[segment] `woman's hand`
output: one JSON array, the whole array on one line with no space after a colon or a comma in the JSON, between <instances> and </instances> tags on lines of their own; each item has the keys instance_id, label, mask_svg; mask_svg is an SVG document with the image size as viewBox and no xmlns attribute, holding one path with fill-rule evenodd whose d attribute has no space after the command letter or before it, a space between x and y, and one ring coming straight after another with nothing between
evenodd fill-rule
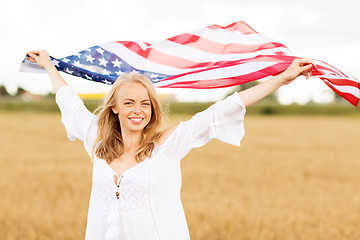
<instances>
[{"instance_id":1,"label":"woman's hand","mask_svg":"<svg viewBox=\"0 0 360 240\"><path fill-rule=\"evenodd\" d=\"M67 83L66 83L52 63L50 58L49 53L44 50L34 50L36 51L31 51L27 53L27 59L31 62L36 63L47 71L49 75L54 91L56 92L62 87L67 85Z\"/></svg>"},{"instance_id":2,"label":"woman's hand","mask_svg":"<svg viewBox=\"0 0 360 240\"><path fill-rule=\"evenodd\" d=\"M48 68L54 65L51 63L50 57L48 52L44 50L35 50L27 53L27 58L30 62L37 63L38 65L46 70L50 69Z\"/></svg>"},{"instance_id":3,"label":"woman's hand","mask_svg":"<svg viewBox=\"0 0 360 240\"><path fill-rule=\"evenodd\" d=\"M309 58L306 58L302 59L295 59L289 67L282 73L279 76L282 81L282 84L287 84L291 82L298 77L298 76L303 75L308 79L311 75L311 71L313 62L313 60Z\"/></svg>"},{"instance_id":4,"label":"woman's hand","mask_svg":"<svg viewBox=\"0 0 360 240\"><path fill-rule=\"evenodd\" d=\"M311 77L311 72L313 61L309 57L304 59L295 59L287 69L282 73L278 75L273 77L268 80L257 85L251 88L245 90L238 93L243 102L245 107L246 107L256 102L265 97L283 85L287 84L291 82L299 76L304 74L306 78Z\"/></svg>"}]
</instances>

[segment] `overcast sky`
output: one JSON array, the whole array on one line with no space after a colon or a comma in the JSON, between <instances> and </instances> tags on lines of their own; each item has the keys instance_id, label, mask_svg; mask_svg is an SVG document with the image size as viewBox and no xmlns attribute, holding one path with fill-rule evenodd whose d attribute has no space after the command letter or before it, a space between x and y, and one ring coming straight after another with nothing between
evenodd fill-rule
<instances>
[{"instance_id":1,"label":"overcast sky","mask_svg":"<svg viewBox=\"0 0 360 240\"><path fill-rule=\"evenodd\" d=\"M178 34L213 24L226 25L236 21L243 20L260 33L283 43L289 47L295 55L302 57L310 57L322 60L359 79L360 75L359 61L356 56L360 56L360 13L360 1L352 0L333 1L309 0L302 1L280 0L184 0L180 1L160 0L133 0L129 1L115 0L64 0L60 1L46 0L14 0L5 2L0 10L0 31L2 47L0 62L0 84L5 84L10 91L14 91L19 85L35 93L45 93L52 90L46 74L18 73L19 65L27 51L35 49L46 49L53 56L58 58L73 54L90 46L109 41L132 40L140 40L148 42L156 42ZM304 103L310 99L325 99L329 89L319 80L315 79L306 80L298 79L292 84L281 89L280 94L284 104L294 101ZM66 75L62 76L79 92L106 91L106 86ZM224 91L207 91L208 94L199 94L199 90L185 91L177 89L176 93L180 96L213 96L220 99Z\"/></svg>"}]
</instances>

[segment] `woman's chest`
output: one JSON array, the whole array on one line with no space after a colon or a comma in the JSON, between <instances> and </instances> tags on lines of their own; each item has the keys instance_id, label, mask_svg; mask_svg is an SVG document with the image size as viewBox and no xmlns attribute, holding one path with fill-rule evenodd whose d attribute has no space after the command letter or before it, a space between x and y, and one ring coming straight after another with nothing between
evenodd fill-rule
<instances>
[{"instance_id":1,"label":"woman's chest","mask_svg":"<svg viewBox=\"0 0 360 240\"><path fill-rule=\"evenodd\" d=\"M94 163L93 170L92 185L92 193L97 199L101 206L105 207L111 205L116 205L120 212L142 211L149 208L149 199L150 169L151 159L147 159L126 170L122 175L118 176L112 168L102 159L97 159Z\"/></svg>"}]
</instances>

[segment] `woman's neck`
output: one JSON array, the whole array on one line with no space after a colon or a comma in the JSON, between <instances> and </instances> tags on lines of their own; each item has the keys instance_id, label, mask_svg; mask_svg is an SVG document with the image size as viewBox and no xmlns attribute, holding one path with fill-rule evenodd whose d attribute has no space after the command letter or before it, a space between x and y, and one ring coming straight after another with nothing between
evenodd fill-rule
<instances>
[{"instance_id":1,"label":"woman's neck","mask_svg":"<svg viewBox=\"0 0 360 240\"><path fill-rule=\"evenodd\" d=\"M138 146L139 142L142 132L123 132L122 135L122 137L124 148L125 153L128 152L136 150L136 149Z\"/></svg>"}]
</instances>

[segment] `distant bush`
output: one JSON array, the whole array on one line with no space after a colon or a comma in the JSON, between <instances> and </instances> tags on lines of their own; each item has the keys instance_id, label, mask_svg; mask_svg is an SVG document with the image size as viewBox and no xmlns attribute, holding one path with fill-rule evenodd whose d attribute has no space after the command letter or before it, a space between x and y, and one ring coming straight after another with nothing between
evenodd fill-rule
<instances>
[{"instance_id":1,"label":"distant bush","mask_svg":"<svg viewBox=\"0 0 360 240\"><path fill-rule=\"evenodd\" d=\"M270 104L268 105L256 104L247 108L247 113L250 114L274 115L347 115L360 114L360 109L353 106L349 104L334 104L318 105L314 104L310 105L296 105L298 104L288 105Z\"/></svg>"},{"instance_id":2,"label":"distant bush","mask_svg":"<svg viewBox=\"0 0 360 240\"><path fill-rule=\"evenodd\" d=\"M41 101L27 102L21 101L20 99L10 98L0 98L0 111L23 111L44 112L59 112L59 110L54 98L47 98ZM89 110L93 112L94 110L103 102L87 100L89 101L84 101L85 104Z\"/></svg>"},{"instance_id":3,"label":"distant bush","mask_svg":"<svg viewBox=\"0 0 360 240\"><path fill-rule=\"evenodd\" d=\"M5 86L1 85L0 86L0 96L10 96L10 95L7 90Z\"/></svg>"}]
</instances>

